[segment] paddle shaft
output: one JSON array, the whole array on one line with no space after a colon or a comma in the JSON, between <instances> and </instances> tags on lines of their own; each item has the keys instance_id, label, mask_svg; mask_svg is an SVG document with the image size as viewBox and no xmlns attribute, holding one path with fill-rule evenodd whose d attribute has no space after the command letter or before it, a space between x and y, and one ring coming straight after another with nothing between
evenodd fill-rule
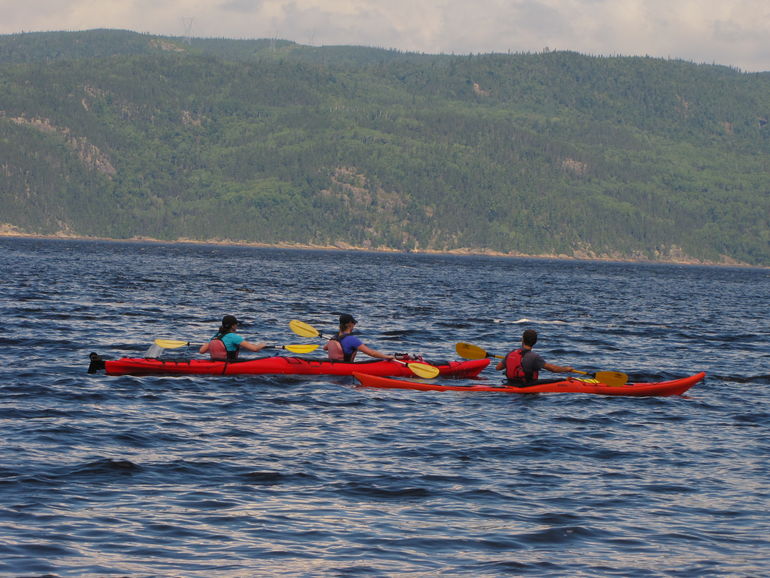
<instances>
[{"instance_id":1,"label":"paddle shaft","mask_svg":"<svg viewBox=\"0 0 770 578\"><path fill-rule=\"evenodd\" d=\"M283 349L295 353L310 353L319 347L315 344L298 344L296 345L267 345L262 349ZM173 349L198 345L190 342L180 340L160 339L154 340L154 344L164 349Z\"/></svg>"}]
</instances>

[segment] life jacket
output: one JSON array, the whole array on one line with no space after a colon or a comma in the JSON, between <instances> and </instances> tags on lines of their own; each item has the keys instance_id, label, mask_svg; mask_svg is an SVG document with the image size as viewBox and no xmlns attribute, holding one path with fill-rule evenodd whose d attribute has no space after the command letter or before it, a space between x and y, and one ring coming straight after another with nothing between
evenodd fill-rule
<instances>
[{"instance_id":1,"label":"life jacket","mask_svg":"<svg viewBox=\"0 0 770 578\"><path fill-rule=\"evenodd\" d=\"M228 351L223 341L219 338L214 338L209 343L209 352L211 360L216 361L233 361L237 360L238 354L238 350L234 351Z\"/></svg>"},{"instance_id":2,"label":"life jacket","mask_svg":"<svg viewBox=\"0 0 770 578\"><path fill-rule=\"evenodd\" d=\"M525 355L531 351L523 348L510 352L505 359L505 371L506 375L509 380L526 381L530 381L537 380L539 375L537 371L527 374L522 366L522 363Z\"/></svg>"},{"instance_id":3,"label":"life jacket","mask_svg":"<svg viewBox=\"0 0 770 578\"><path fill-rule=\"evenodd\" d=\"M344 337L340 338L339 334L329 340L326 347L328 352L328 356L331 361L338 361L353 362L357 352L355 349L348 357L345 356L341 341Z\"/></svg>"}]
</instances>

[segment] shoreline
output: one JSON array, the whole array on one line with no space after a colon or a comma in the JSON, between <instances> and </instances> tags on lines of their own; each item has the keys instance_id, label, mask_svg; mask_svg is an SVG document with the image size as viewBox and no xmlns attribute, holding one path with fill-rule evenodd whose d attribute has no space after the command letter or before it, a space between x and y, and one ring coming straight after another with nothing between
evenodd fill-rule
<instances>
[{"instance_id":1,"label":"shoreline","mask_svg":"<svg viewBox=\"0 0 770 578\"><path fill-rule=\"evenodd\" d=\"M305 250L346 251L421 255L476 256L529 259L560 260L582 262L630 263L742 268L749 269L770 269L770 266L752 265L736 261L715 262L692 259L670 260L658 260L612 256L596 256L590 255L580 256L561 254L543 254L535 255L480 249L460 248L442 251L436 250L401 250L388 247L360 247L341 242L333 245L319 245L287 242L279 243L265 243L224 239L199 240L184 238L173 240L166 240L143 236L119 239L114 238L64 234L56 234L48 235L27 233L0 227L0 238L10 238L52 240L95 241L122 243L138 243L204 245Z\"/></svg>"}]
</instances>

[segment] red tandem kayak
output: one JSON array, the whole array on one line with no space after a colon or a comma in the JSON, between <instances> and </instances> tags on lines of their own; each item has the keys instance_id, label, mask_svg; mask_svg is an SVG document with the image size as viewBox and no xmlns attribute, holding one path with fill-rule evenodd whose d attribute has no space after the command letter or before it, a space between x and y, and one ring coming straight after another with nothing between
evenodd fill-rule
<instances>
[{"instance_id":1,"label":"red tandem kayak","mask_svg":"<svg viewBox=\"0 0 770 578\"><path fill-rule=\"evenodd\" d=\"M415 375L408 367L401 363L389 360L375 360L350 363L318 359L284 356L277 356L233 362L215 361L203 359L181 360L165 360L150 358L122 358L115 360L100 360L99 365L104 364L103 368L108 375L235 375L254 374L327 375L351 375L355 372L374 375L407 377ZM489 364L489 359L476 360L443 361L436 365L443 377L474 378Z\"/></svg>"},{"instance_id":2,"label":"red tandem kayak","mask_svg":"<svg viewBox=\"0 0 770 578\"><path fill-rule=\"evenodd\" d=\"M361 385L367 387L421 390L438 391L491 392L528 394L543 393L587 393L605 395L628 396L665 396L680 395L705 378L705 372L699 373L682 379L653 383L632 383L619 386L610 386L594 380L571 378L563 380L523 387L505 385L495 386L478 384L466 386L458 385L441 385L432 383L409 381L356 373L354 375Z\"/></svg>"}]
</instances>

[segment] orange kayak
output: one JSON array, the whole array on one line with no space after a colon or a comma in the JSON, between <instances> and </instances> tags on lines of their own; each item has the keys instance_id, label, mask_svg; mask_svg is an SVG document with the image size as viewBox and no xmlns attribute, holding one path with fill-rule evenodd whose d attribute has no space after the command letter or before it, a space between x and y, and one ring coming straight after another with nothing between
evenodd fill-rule
<instances>
[{"instance_id":1,"label":"orange kayak","mask_svg":"<svg viewBox=\"0 0 770 578\"><path fill-rule=\"evenodd\" d=\"M362 386L366 387L436 391L490 392L527 394L546 393L584 393L621 396L667 396L680 395L705 378L705 371L688 377L668 381L648 383L631 383L620 386L610 386L591 379L569 378L562 380L522 387L513 386L502 384L498 386L481 384L467 385L443 385L422 381L405 380L357 373L353 374Z\"/></svg>"}]
</instances>

